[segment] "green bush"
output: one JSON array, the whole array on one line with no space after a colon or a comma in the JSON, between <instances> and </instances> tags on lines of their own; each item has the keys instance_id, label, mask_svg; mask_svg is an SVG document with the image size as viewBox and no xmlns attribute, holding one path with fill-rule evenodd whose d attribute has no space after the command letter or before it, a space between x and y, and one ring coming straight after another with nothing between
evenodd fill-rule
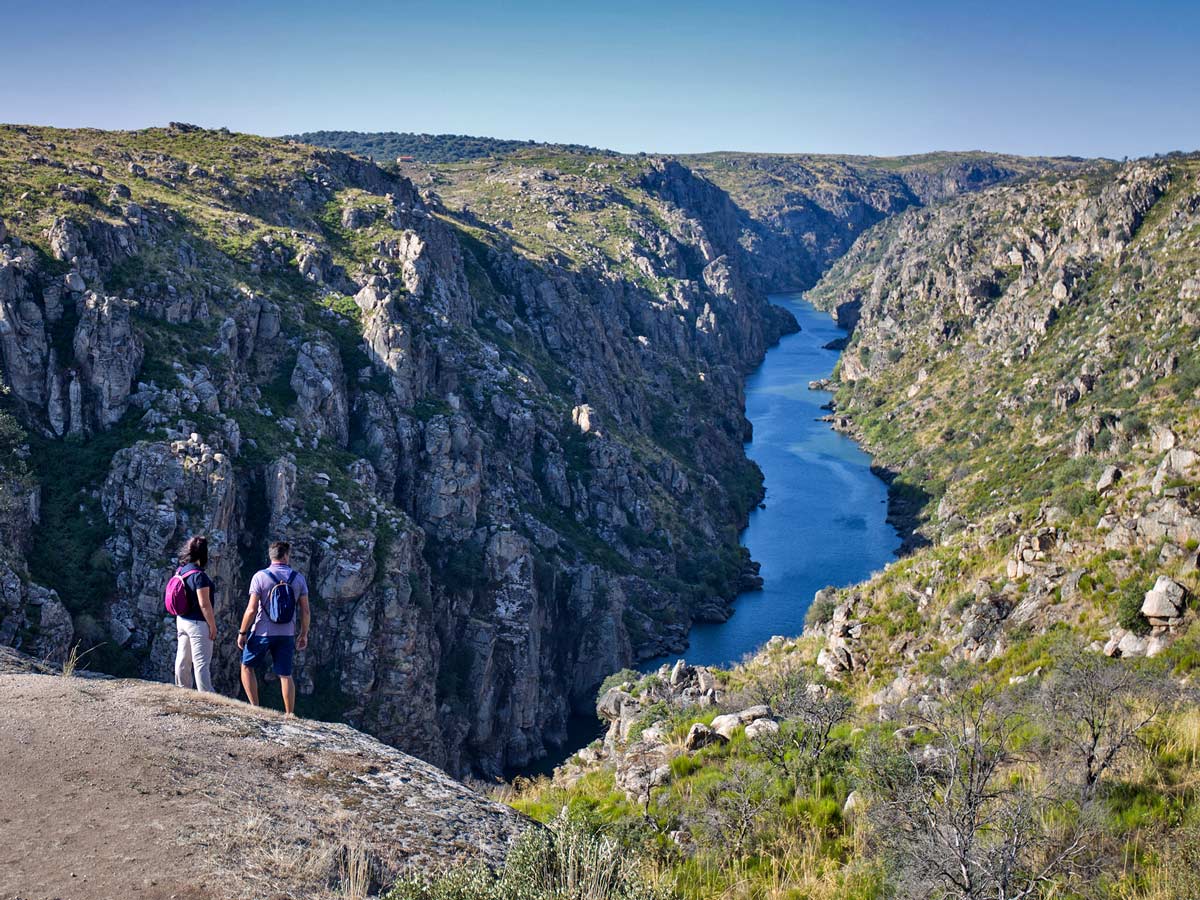
<instances>
[{"instance_id":1,"label":"green bush","mask_svg":"<svg viewBox=\"0 0 1200 900\"><path fill-rule=\"evenodd\" d=\"M1140 613L1146 592L1152 587L1145 578L1136 576L1119 583L1117 599L1117 618L1121 626L1138 635L1148 634L1151 629L1148 620Z\"/></svg>"},{"instance_id":2,"label":"green bush","mask_svg":"<svg viewBox=\"0 0 1200 900\"><path fill-rule=\"evenodd\" d=\"M618 671L610 675L603 681L598 689L597 696L602 696L613 688L617 687L626 682L637 683L642 676L634 670L626 668Z\"/></svg>"},{"instance_id":3,"label":"green bush","mask_svg":"<svg viewBox=\"0 0 1200 900\"><path fill-rule=\"evenodd\" d=\"M111 529L93 492L101 487L117 451L143 437L135 415L130 413L115 427L85 440L70 438L59 441L31 435L32 462L42 486L41 512L28 558L31 572L35 580L57 591L66 606L73 614L90 613L99 617L116 588L111 556L103 549Z\"/></svg>"},{"instance_id":4,"label":"green bush","mask_svg":"<svg viewBox=\"0 0 1200 900\"><path fill-rule=\"evenodd\" d=\"M805 627L814 627L828 623L832 618L837 605L836 599L827 595L822 595L814 599L805 616Z\"/></svg>"}]
</instances>

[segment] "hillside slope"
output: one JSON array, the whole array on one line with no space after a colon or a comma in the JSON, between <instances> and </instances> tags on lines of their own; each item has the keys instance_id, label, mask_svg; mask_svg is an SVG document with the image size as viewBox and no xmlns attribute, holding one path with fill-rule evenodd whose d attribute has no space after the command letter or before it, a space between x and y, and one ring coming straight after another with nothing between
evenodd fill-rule
<instances>
[{"instance_id":1,"label":"hillside slope","mask_svg":"<svg viewBox=\"0 0 1200 900\"><path fill-rule=\"evenodd\" d=\"M838 369L837 415L899 476L898 497L932 547L895 566L853 601L888 626L865 630L860 660L881 675L903 662L902 645L913 663L926 656L931 638L940 652L975 660L1003 658L1018 634L1040 633L1061 622L1125 655L1161 650L1161 636L1178 631L1186 596L1195 588L1200 515L1194 492L1198 438L1200 206L1195 156L1096 167L1076 175L1048 177L951 201L933 209L908 213L866 235L810 296L858 323ZM1142 613L1145 596L1162 579L1171 584L1171 612ZM935 635L920 625L932 619L942 623Z\"/></svg>"},{"instance_id":2,"label":"hillside slope","mask_svg":"<svg viewBox=\"0 0 1200 900\"><path fill-rule=\"evenodd\" d=\"M848 250L858 236L873 225L904 210L1044 171L1068 171L1084 163L1078 158L1034 158L974 151L930 153L904 157L720 152L680 155L678 161L728 194L738 210L740 241L749 254L752 269L767 291L803 290L814 285L830 264ZM434 182L444 175L461 184L465 174L506 165L555 171L608 161L619 167L646 156L627 156L593 148L456 135L421 135L408 133L314 132L291 136L298 141L367 155L386 163L398 156L412 156L415 174L426 164L434 173ZM495 201L487 192L467 191L474 200Z\"/></svg>"},{"instance_id":3,"label":"hillside slope","mask_svg":"<svg viewBox=\"0 0 1200 900\"><path fill-rule=\"evenodd\" d=\"M431 871L457 862L499 863L529 823L507 807L484 800L434 768L349 728L284 717L221 698L134 680L97 680L17 673L11 661L0 674L0 756L0 895L28 898L233 898L347 896L361 871L377 884L390 884L405 870Z\"/></svg>"}]
</instances>

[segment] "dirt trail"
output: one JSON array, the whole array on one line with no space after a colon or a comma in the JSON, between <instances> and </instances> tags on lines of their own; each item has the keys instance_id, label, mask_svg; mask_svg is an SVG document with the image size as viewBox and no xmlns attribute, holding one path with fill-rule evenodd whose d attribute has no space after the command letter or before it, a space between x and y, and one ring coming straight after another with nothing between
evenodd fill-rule
<instances>
[{"instance_id":1,"label":"dirt trail","mask_svg":"<svg viewBox=\"0 0 1200 900\"><path fill-rule=\"evenodd\" d=\"M527 822L508 808L489 802L437 770L347 727L290 719L226 699L141 681L95 680L24 674L0 674L0 900L72 900L319 897L337 890L349 855L368 860L385 882L407 864L427 869L470 857L497 862Z\"/></svg>"}]
</instances>

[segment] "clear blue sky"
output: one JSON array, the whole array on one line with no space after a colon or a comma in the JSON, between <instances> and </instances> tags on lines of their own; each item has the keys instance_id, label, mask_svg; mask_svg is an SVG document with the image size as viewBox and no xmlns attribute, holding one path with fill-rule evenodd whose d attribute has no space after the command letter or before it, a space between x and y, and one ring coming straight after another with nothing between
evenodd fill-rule
<instances>
[{"instance_id":1,"label":"clear blue sky","mask_svg":"<svg viewBox=\"0 0 1200 900\"><path fill-rule=\"evenodd\" d=\"M535 0L484 3L447 0L242 2L177 0L3 3L4 49L0 121L129 129L176 120L270 135L318 129L446 132L583 143L629 151L685 152L718 149L895 154L937 149L984 149L1022 153L1124 156L1200 147L1200 2L1080 3L1073 0L830 2Z\"/></svg>"}]
</instances>

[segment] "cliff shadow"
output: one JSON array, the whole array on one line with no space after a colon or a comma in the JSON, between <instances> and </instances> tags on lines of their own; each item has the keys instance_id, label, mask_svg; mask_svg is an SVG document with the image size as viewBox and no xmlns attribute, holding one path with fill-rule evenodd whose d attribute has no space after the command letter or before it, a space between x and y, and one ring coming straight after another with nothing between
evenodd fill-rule
<instances>
[{"instance_id":1,"label":"cliff shadow","mask_svg":"<svg viewBox=\"0 0 1200 900\"><path fill-rule=\"evenodd\" d=\"M926 510L933 496L921 486L904 478L901 472L886 466L872 463L870 470L888 486L887 516L886 521L895 528L901 540L901 544L895 552L897 556L905 556L920 548L931 544L929 538L918 530L927 519Z\"/></svg>"}]
</instances>

